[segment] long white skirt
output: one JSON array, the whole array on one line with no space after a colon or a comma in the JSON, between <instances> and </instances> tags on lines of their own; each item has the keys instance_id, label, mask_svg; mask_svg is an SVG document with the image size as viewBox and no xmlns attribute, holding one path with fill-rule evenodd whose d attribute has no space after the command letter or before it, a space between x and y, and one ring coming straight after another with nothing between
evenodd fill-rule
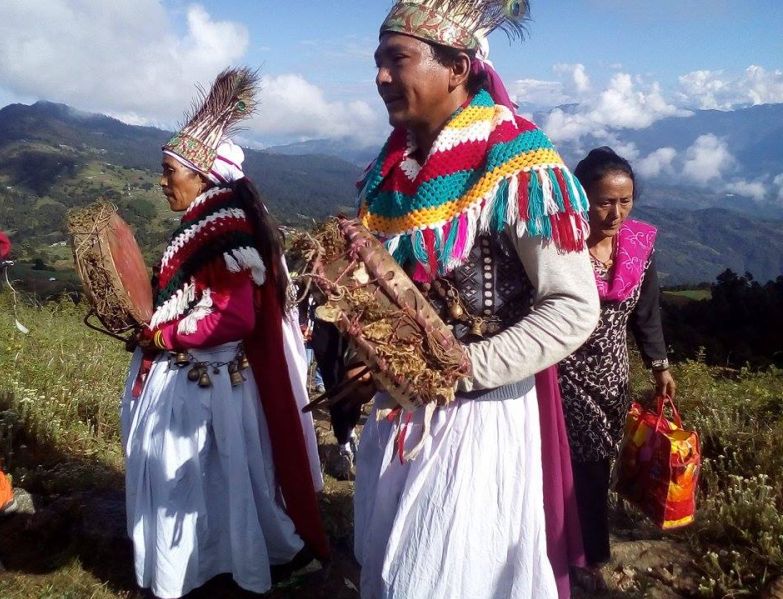
<instances>
[{"instance_id":1,"label":"long white skirt","mask_svg":"<svg viewBox=\"0 0 783 599\"><path fill-rule=\"evenodd\" d=\"M121 410L121 425L126 458L127 531L133 542L137 583L162 598L178 598L218 574L229 572L241 587L259 594L271 588L270 565L289 562L303 546L278 496L267 424L259 402L257 387L249 369L242 372L248 381L232 388L225 365L218 374L209 373L213 386L204 389L187 379L188 368L170 367L164 355L153 364L141 396L132 400L131 389L140 360L138 351L133 358ZM210 349L189 351L198 361L227 362L236 355L236 342Z\"/></svg>"},{"instance_id":2,"label":"long white skirt","mask_svg":"<svg viewBox=\"0 0 783 599\"><path fill-rule=\"evenodd\" d=\"M384 420L376 422L376 405L364 429L358 450L355 500L355 554L362 567L361 592L362 599L450 599L557 598L557 587L547 555L543 500L539 418L535 388L518 400L459 400L434 412L430 436L418 458L403 464L398 457L396 441L401 424ZM405 437L405 447L411 449L422 435L423 409L415 414Z\"/></svg>"}]
</instances>

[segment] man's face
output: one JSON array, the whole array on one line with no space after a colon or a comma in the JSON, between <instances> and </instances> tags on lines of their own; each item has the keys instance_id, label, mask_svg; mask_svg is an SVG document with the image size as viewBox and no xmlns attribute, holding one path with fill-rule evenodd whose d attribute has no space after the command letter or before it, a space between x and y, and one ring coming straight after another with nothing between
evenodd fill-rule
<instances>
[{"instance_id":1,"label":"man's face","mask_svg":"<svg viewBox=\"0 0 783 599\"><path fill-rule=\"evenodd\" d=\"M375 59L377 70L376 83L379 93L385 104L389 115L389 121L392 126L413 128L433 123L439 124L452 113L453 108L449 102L450 86L450 69L437 62L433 56L432 49L427 43L409 36L395 33L387 33L382 36L375 54Z\"/></svg>"}]
</instances>

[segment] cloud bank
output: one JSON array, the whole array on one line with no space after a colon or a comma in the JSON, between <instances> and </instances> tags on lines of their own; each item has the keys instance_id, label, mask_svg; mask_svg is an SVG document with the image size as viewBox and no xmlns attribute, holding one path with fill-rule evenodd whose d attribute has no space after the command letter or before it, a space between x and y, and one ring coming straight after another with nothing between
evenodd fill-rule
<instances>
[{"instance_id":1,"label":"cloud bank","mask_svg":"<svg viewBox=\"0 0 783 599\"><path fill-rule=\"evenodd\" d=\"M42 3L23 0L3 0L0 10L0 78L3 95L63 102L83 110L108 114L129 123L174 127L190 103L197 83L204 87L227 65L242 63L250 43L249 32L241 22L215 20L200 4L189 5L182 14L168 10L160 0L48 0ZM293 74L266 78L261 95L262 112L248 127L263 143L265 135L291 139L342 136L378 136L385 124L366 102L333 102L326 98L323 91L300 75Z\"/></svg>"}]
</instances>

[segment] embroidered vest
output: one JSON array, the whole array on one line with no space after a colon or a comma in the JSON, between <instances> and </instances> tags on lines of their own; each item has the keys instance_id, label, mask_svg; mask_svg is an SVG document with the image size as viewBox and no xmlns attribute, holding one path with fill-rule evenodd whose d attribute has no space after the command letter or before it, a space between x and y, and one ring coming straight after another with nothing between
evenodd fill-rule
<instances>
[{"instance_id":1,"label":"embroidered vest","mask_svg":"<svg viewBox=\"0 0 783 599\"><path fill-rule=\"evenodd\" d=\"M518 322L529 313L534 297L534 289L511 243L505 233L479 235L469 253L466 261L446 276L438 278L431 284L422 284L421 288L445 322L451 326L457 339L467 342L492 337Z\"/></svg>"}]
</instances>

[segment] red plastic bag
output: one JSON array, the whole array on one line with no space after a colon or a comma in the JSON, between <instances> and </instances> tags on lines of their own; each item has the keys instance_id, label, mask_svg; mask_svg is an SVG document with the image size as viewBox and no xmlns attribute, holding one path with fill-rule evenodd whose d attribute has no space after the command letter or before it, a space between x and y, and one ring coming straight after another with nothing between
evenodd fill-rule
<instances>
[{"instance_id":1,"label":"red plastic bag","mask_svg":"<svg viewBox=\"0 0 783 599\"><path fill-rule=\"evenodd\" d=\"M657 410L651 411L634 402L627 417L623 442L615 468L615 490L623 497L638 507L660 528L666 530L685 526L693 522L695 514L695 505L701 461L700 439L697 432L685 430L679 414L670 396L657 398ZM664 412L667 405L671 409L673 420L667 419Z\"/></svg>"}]
</instances>

